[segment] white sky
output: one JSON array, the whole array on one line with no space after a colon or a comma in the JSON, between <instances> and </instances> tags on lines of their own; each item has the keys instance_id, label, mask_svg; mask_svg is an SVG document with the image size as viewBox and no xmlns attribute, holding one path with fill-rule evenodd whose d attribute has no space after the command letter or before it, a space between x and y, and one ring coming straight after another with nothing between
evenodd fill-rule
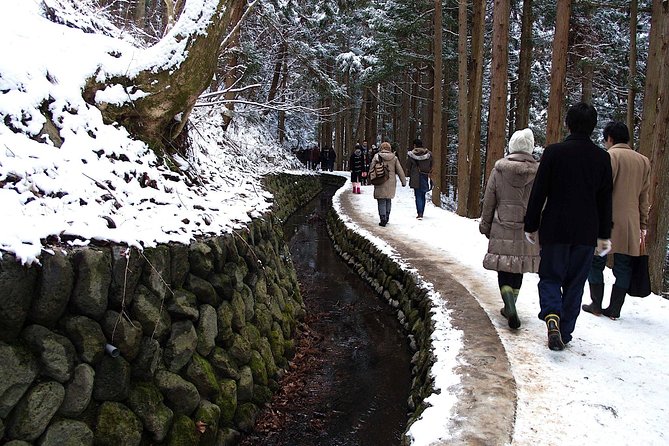
<instances>
[{"instance_id":1,"label":"white sky","mask_svg":"<svg viewBox=\"0 0 669 446\"><path fill-rule=\"evenodd\" d=\"M174 182L142 143L130 139L124 129L104 124L97 109L86 104L80 95L84 81L100 68L102 73L121 73L138 68L137 61L157 60L169 52L166 43L144 52L123 41L88 34L48 22L39 16L38 1L25 0L4 8L0 18L0 152L0 249L14 253L24 264L37 261L45 236L56 235L81 236L81 241L69 243L84 245L92 238L145 247L170 241L189 242L195 235L218 234L239 227L269 207L269 194L261 190L258 178L267 171L288 169L296 164L281 149L269 145L266 135L254 128L239 126L222 135L213 130L220 121L220 113L200 111L194 116L194 151L182 162L189 165L188 173L204 185L191 188L183 175ZM551 352L546 348L544 324L535 317L539 310L535 275L526 275L518 305L523 328L511 333L499 314L500 303L495 274L480 267L487 242L477 231L477 222L428 206L425 219L417 223L411 190L399 188L388 229L423 240L448 259L457 260L457 275L481 304L497 329L509 356L518 388L518 406L513 445L557 444L564 445L599 444L669 445L664 432L669 430L667 407L669 388L668 336L669 302L657 296L627 299L620 321L583 315L579 318L572 342L564 352ZM434 343L438 360L433 370L439 387L450 391L429 398L433 405L411 429L417 446L448 437L441 422L457 415L451 413L459 378L453 371L462 334L451 328L447 309L439 306ZM65 143L59 148L37 136L44 122L38 107L50 97L50 111L61 124ZM371 187L356 199L376 219L376 203L371 197ZM128 100L110 88L100 95L107 100ZM141 187L139 179L145 172L158 188ZM376 244L391 252L382 239L374 238ZM118 227L109 229L105 217L111 218ZM109 57L109 50L119 51L121 58Z\"/></svg>"},{"instance_id":2,"label":"white sky","mask_svg":"<svg viewBox=\"0 0 669 446\"><path fill-rule=\"evenodd\" d=\"M435 207L428 200L424 220L417 221L413 192L409 187L402 188L398 181L397 195L393 202L389 226L370 234L351 220L346 224L370 238L386 252L393 253L393 248L384 242L382 234L388 231L433 250L443 256L445 269L459 280L479 302L494 325L507 352L518 390L518 403L512 444L517 446L556 445L669 445L669 347L669 300L654 295L641 299L628 296L618 321L581 312L573 339L563 352L554 352L547 349L545 324L538 319L539 305L536 274L525 274L517 306L522 325L519 330L512 331L498 311L503 305L498 289L496 272L483 269L482 261L487 248L487 239L478 232L478 220L464 218ZM454 399L431 397L433 405L411 429L415 445L428 445L450 435L445 430L449 419L467 414L452 414ZM444 383L445 394L457 393L459 380L453 371L458 364L452 360L454 342L461 342L451 327L447 313L440 309L436 316L438 329L433 336L442 339L450 339L449 349L437 348L437 385ZM353 201L368 215L368 222L378 222L377 204L370 185ZM606 269L605 306L614 279L610 270ZM341 212L340 195L349 192L349 182L334 199L335 208ZM590 302L587 284L583 303ZM411 270L410 262L399 260Z\"/></svg>"}]
</instances>

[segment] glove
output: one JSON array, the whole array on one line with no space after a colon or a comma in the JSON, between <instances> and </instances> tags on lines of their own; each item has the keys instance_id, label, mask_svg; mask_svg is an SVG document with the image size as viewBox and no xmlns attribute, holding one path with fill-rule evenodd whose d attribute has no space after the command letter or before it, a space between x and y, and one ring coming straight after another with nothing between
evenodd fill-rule
<instances>
[{"instance_id":1,"label":"glove","mask_svg":"<svg viewBox=\"0 0 669 446\"><path fill-rule=\"evenodd\" d=\"M525 232L525 237L527 241L531 244L536 244L536 232L531 233L527 232Z\"/></svg>"},{"instance_id":2,"label":"glove","mask_svg":"<svg viewBox=\"0 0 669 446\"><path fill-rule=\"evenodd\" d=\"M597 256L603 257L605 256L611 251L612 247L611 240L609 239L597 239L597 246L595 252Z\"/></svg>"}]
</instances>

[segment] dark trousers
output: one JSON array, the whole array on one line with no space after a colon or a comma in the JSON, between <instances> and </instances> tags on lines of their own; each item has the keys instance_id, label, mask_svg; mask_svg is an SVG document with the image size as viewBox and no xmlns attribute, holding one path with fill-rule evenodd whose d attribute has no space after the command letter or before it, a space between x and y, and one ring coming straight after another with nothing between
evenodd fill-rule
<instances>
[{"instance_id":1,"label":"dark trousers","mask_svg":"<svg viewBox=\"0 0 669 446\"><path fill-rule=\"evenodd\" d=\"M523 273L512 273L508 272L498 271L498 283L500 288L503 286L509 286L515 290L519 290L521 287L523 279Z\"/></svg>"},{"instance_id":2,"label":"dark trousers","mask_svg":"<svg viewBox=\"0 0 669 446\"><path fill-rule=\"evenodd\" d=\"M570 342L580 310L584 286L590 270L595 247L584 245L553 244L542 246L540 254L541 258L538 275L540 279L538 285L541 311L538 316L542 321L549 314L557 314L560 318L560 328L563 342Z\"/></svg>"},{"instance_id":3,"label":"dark trousers","mask_svg":"<svg viewBox=\"0 0 669 446\"><path fill-rule=\"evenodd\" d=\"M629 288L632 271L632 256L626 255L627 254L613 253L613 273L616 279L615 286L626 290ZM604 283L603 273L608 257L594 256L588 278L589 283L595 285Z\"/></svg>"}]
</instances>

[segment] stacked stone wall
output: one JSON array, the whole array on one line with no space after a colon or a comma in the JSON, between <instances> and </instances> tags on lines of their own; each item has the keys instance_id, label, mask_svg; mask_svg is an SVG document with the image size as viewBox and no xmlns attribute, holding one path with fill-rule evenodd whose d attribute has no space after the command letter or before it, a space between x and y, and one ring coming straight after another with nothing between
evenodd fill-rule
<instances>
[{"instance_id":1,"label":"stacked stone wall","mask_svg":"<svg viewBox=\"0 0 669 446\"><path fill-rule=\"evenodd\" d=\"M296 324L304 315L304 306L288 248L283 238L282 220L321 191L319 176L274 175L265 179L266 187L274 193L273 211L232 233L195 241L189 245L171 244L140 250L119 246L56 249L39 257L41 265L23 266L5 252L0 263L0 399L0 443L52 445L235 445L241 432L251 431L258 411L279 387L277 382L294 351Z\"/></svg>"}]
</instances>

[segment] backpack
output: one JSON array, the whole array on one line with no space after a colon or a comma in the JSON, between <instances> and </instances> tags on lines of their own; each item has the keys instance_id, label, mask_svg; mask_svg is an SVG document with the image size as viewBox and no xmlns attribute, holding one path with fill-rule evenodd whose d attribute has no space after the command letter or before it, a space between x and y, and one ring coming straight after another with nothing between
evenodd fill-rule
<instances>
[{"instance_id":1,"label":"backpack","mask_svg":"<svg viewBox=\"0 0 669 446\"><path fill-rule=\"evenodd\" d=\"M373 185L380 185L389 179L389 168L385 164L379 155L377 161L372 169L370 169L369 176L369 182Z\"/></svg>"}]
</instances>

